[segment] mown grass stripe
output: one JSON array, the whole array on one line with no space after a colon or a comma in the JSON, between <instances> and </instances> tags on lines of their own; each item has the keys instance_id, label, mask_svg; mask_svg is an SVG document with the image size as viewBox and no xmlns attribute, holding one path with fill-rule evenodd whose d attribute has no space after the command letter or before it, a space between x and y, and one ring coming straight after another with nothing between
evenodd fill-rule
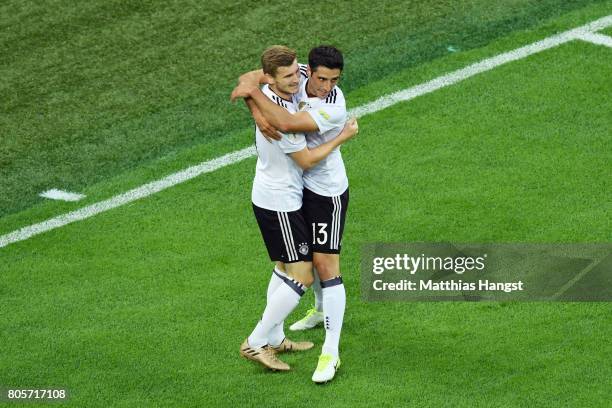
<instances>
[{"instance_id":1,"label":"mown grass stripe","mask_svg":"<svg viewBox=\"0 0 612 408\"><path fill-rule=\"evenodd\" d=\"M399 102L407 101L417 97L456 83L478 74L492 69L504 64L521 59L536 53L549 49L579 38L612 25L612 16L607 16L588 24L547 38L531 44L481 61L464 68L442 76L425 83L388 95L381 97L370 103L354 109L351 113L358 117L384 109Z\"/></svg>"},{"instance_id":2,"label":"mown grass stripe","mask_svg":"<svg viewBox=\"0 0 612 408\"><path fill-rule=\"evenodd\" d=\"M69 213L52 218L46 221L28 226L7 234L0 236L0 249L10 244L25 240L31 237L74 222L86 219L98 214L148 196L201 175L238 162L255 155L256 151L254 145L199 164L116 196ZM380 98L370 103L351 110L350 115L359 117L379 111L400 102L406 101L456 83L473 76L509 62L515 61L573 40L579 39L586 34L603 29L612 25L612 14L577 28L560 33L520 48L492 57L424 83Z\"/></svg>"},{"instance_id":3,"label":"mown grass stripe","mask_svg":"<svg viewBox=\"0 0 612 408\"><path fill-rule=\"evenodd\" d=\"M241 150L233 152L209 161L204 162L168 176L162 179L149 183L108 199L59 216L40 223L25 227L0 237L0 248L12 243L25 240L35 235L78 221L86 219L98 214L159 192L165 189L197 177L202 174L211 172L226 166L256 155L255 147L251 146Z\"/></svg>"}]
</instances>

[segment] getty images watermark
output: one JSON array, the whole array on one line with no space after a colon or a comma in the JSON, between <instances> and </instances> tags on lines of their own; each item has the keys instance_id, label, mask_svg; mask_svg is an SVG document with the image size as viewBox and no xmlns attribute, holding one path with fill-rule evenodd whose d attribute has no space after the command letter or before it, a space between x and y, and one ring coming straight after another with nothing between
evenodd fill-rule
<instances>
[{"instance_id":1,"label":"getty images watermark","mask_svg":"<svg viewBox=\"0 0 612 408\"><path fill-rule=\"evenodd\" d=\"M479 257L454 257L428 256L424 254L413 256L404 253L397 254L393 257L374 257L372 271L375 275L380 275L389 270L405 271L413 276L418 272L450 271L460 275L466 272L485 270L487 254ZM456 280L452 279L438 281L430 279L420 279L416 281L403 279L398 282L386 282L382 279L375 279L372 286L376 290L443 291L501 291L508 292L524 290L522 280L514 282L496 282L485 279L480 279L476 282L465 282L460 279Z\"/></svg>"},{"instance_id":2,"label":"getty images watermark","mask_svg":"<svg viewBox=\"0 0 612 408\"><path fill-rule=\"evenodd\" d=\"M402 243L398 244L369 244L364 247L362 258L362 295L365 301L390 300L419 301L447 301L456 300L483 301L487 300L502 301L536 300L541 301L612 301L612 244L494 244Z\"/></svg>"}]
</instances>

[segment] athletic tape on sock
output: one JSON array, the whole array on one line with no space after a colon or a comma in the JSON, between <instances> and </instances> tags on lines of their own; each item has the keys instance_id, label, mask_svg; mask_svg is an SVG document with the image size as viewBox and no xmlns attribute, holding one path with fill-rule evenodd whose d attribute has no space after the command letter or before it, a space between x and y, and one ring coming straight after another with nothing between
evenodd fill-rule
<instances>
[{"instance_id":1,"label":"athletic tape on sock","mask_svg":"<svg viewBox=\"0 0 612 408\"><path fill-rule=\"evenodd\" d=\"M326 288L336 286L344 283L341 276L338 276L338 277L330 279L325 281L321 281L320 284L322 288Z\"/></svg>"}]
</instances>

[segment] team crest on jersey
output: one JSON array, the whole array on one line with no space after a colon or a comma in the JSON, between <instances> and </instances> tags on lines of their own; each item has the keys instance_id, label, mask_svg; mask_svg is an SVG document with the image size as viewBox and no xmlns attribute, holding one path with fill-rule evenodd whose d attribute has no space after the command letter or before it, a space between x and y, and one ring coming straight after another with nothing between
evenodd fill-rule
<instances>
[{"instance_id":1,"label":"team crest on jersey","mask_svg":"<svg viewBox=\"0 0 612 408\"><path fill-rule=\"evenodd\" d=\"M302 255L307 255L309 251L309 248L307 243L300 243L298 250Z\"/></svg>"},{"instance_id":2,"label":"team crest on jersey","mask_svg":"<svg viewBox=\"0 0 612 408\"><path fill-rule=\"evenodd\" d=\"M298 109L301 111L307 109L311 108L310 107L309 103L305 101L300 101L298 105Z\"/></svg>"}]
</instances>

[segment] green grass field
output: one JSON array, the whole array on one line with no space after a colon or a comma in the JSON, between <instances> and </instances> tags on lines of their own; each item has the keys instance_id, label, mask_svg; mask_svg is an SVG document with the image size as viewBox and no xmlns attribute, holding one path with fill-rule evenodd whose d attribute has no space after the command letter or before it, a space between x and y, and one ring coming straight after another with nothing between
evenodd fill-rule
<instances>
[{"instance_id":1,"label":"green grass field","mask_svg":"<svg viewBox=\"0 0 612 408\"><path fill-rule=\"evenodd\" d=\"M515 0L491 3L485 0L409 2L380 1L374 6L366 0L338 2L332 7L325 3L313 3L309 8L296 1L284 3L242 1L229 4L219 1L110 1L94 0L78 7L69 2L28 2L9 0L0 5L0 78L0 130L0 216L16 213L42 201L37 195L46 189L57 188L80 191L107 179L194 147L215 144L223 138L225 151L238 146L229 136L242 131L251 124L246 109L238 110L225 102L239 73L257 67L259 54L271 41L291 45L304 57L310 48L322 42L333 42L347 54L347 68L344 74L343 89L348 92L448 54L449 45L464 51L482 46L513 31L536 26L544 20L593 4L605 9L606 1L580 0ZM305 27L299 30L286 28L277 22L281 14L288 27Z\"/></svg>"},{"instance_id":2,"label":"green grass field","mask_svg":"<svg viewBox=\"0 0 612 408\"><path fill-rule=\"evenodd\" d=\"M611 172L612 153L611 48L574 40L360 119L360 134L342 149L351 183L351 204L343 243L342 266L348 297L341 349L343 366L333 383L317 387L310 380L324 335L322 328L292 336L315 341L315 350L284 358L294 369L289 373L268 373L238 356L238 346L260 317L271 267L251 209L250 194L255 158L244 160L109 212L0 248L0 388L68 388L71 397L65 406L248 406L607 407L612 399L612 308L609 303L434 303L362 302L359 290L361 247L368 242L609 242L612 235ZM498 4L476 0L462 2L385 3L369 15L368 2L339 4L332 18L314 18L301 4L293 4L292 22L308 20L312 29L293 33L271 22L285 9L274 3L200 6L171 3L92 2L77 9L60 2L56 7L9 2L1 7L3 94L0 145L0 235L75 209L247 145L253 137L245 107L227 102L235 76L255 65L261 49L272 42L298 46L301 55L321 40L337 43L348 57L343 85L350 108L612 13L612 1L505 1ZM51 186L85 193L89 197L78 204L44 201L35 195ZM289 320L293 321L310 307L310 293Z\"/></svg>"}]
</instances>

